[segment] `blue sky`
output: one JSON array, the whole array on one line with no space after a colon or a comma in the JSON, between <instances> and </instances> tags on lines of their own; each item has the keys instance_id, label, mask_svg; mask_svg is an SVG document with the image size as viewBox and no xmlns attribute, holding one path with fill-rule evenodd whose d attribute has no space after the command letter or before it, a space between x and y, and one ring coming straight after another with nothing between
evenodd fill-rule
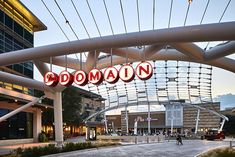
<instances>
[{"instance_id":1,"label":"blue sky","mask_svg":"<svg viewBox=\"0 0 235 157\"><path fill-rule=\"evenodd\" d=\"M43 45L46 45L55 43L66 42L67 40L58 27L40 0L35 1L33 0L20 0L49 28L45 31L35 33L35 47ZM235 74L218 68L213 68L212 90L213 97L230 93L235 95ZM64 13L80 39L88 38L88 37L74 9L70 0L57 0ZM99 28L102 36L108 35L112 34L108 21L103 2L102 0L89 0L90 7L91 7ZM154 25L155 29L167 28L169 23L169 16L171 0L155 0L155 12ZM122 0L127 30L127 32L134 32L139 31L138 26L138 19L136 5L136 0ZM141 31L153 29L153 16L152 12L153 8L153 0L139 0L140 26ZM115 34L125 33L119 1L120 0L105 0L110 14L111 21L113 28ZM217 23L219 20L229 0L211 0L202 23ZM86 2L86 0L73 0L84 22L91 37L98 37L99 35ZM170 23L170 27L183 26L188 5L187 0L174 0L173 2L172 13ZM208 0L194 0L190 7L186 25L193 25L200 24L204 10ZM62 15L53 0L43 0L45 2L68 36L70 40L76 40L75 36L66 23ZM231 21L235 21L235 0L232 0L221 22ZM42 78L36 69L35 72L35 78L42 81ZM219 42L210 42L209 47L215 46ZM196 43L203 48L204 48L207 42L202 43ZM235 59L235 55L230 55L231 58ZM61 70L57 68L58 71Z\"/></svg>"}]
</instances>

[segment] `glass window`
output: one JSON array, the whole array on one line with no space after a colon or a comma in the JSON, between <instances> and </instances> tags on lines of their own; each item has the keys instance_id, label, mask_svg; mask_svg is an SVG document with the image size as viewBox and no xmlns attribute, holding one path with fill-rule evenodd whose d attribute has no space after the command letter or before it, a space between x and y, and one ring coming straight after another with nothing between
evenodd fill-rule
<instances>
[{"instance_id":1,"label":"glass window","mask_svg":"<svg viewBox=\"0 0 235 157\"><path fill-rule=\"evenodd\" d=\"M9 139L28 138L32 138L33 136L33 114L31 113L21 112L0 123L0 129L1 127L0 136L0 140ZM10 112L10 110L4 109L0 109L0 117Z\"/></svg>"},{"instance_id":2,"label":"glass window","mask_svg":"<svg viewBox=\"0 0 235 157\"><path fill-rule=\"evenodd\" d=\"M5 14L5 25L11 29L13 28L13 21L9 16Z\"/></svg>"},{"instance_id":3,"label":"glass window","mask_svg":"<svg viewBox=\"0 0 235 157\"><path fill-rule=\"evenodd\" d=\"M19 114L18 112L17 119L17 130L18 134L17 137L20 138L25 138L26 136L26 123L27 121L26 116L26 112L20 112Z\"/></svg>"},{"instance_id":4,"label":"glass window","mask_svg":"<svg viewBox=\"0 0 235 157\"><path fill-rule=\"evenodd\" d=\"M25 94L28 94L29 90L28 88L24 87L23 90Z\"/></svg>"},{"instance_id":5,"label":"glass window","mask_svg":"<svg viewBox=\"0 0 235 157\"><path fill-rule=\"evenodd\" d=\"M6 89L12 90L12 87L10 86L5 86Z\"/></svg>"},{"instance_id":6,"label":"glass window","mask_svg":"<svg viewBox=\"0 0 235 157\"><path fill-rule=\"evenodd\" d=\"M33 71L28 69L29 68L24 68L24 75L29 77L32 78L33 78Z\"/></svg>"},{"instance_id":7,"label":"glass window","mask_svg":"<svg viewBox=\"0 0 235 157\"><path fill-rule=\"evenodd\" d=\"M4 82L4 86L6 89L10 89L11 91L12 87L12 84Z\"/></svg>"},{"instance_id":8,"label":"glass window","mask_svg":"<svg viewBox=\"0 0 235 157\"><path fill-rule=\"evenodd\" d=\"M5 52L9 52L12 51L12 45L11 45L6 42L5 45Z\"/></svg>"},{"instance_id":9,"label":"glass window","mask_svg":"<svg viewBox=\"0 0 235 157\"><path fill-rule=\"evenodd\" d=\"M14 41L14 49L17 50L23 49L23 44L17 40L15 38Z\"/></svg>"},{"instance_id":10,"label":"glass window","mask_svg":"<svg viewBox=\"0 0 235 157\"><path fill-rule=\"evenodd\" d=\"M14 31L18 34L23 37L23 27L21 27L18 23L14 21Z\"/></svg>"},{"instance_id":11,"label":"glass window","mask_svg":"<svg viewBox=\"0 0 235 157\"><path fill-rule=\"evenodd\" d=\"M6 109L0 109L0 117L1 117L8 113L8 110Z\"/></svg>"},{"instance_id":12,"label":"glass window","mask_svg":"<svg viewBox=\"0 0 235 157\"><path fill-rule=\"evenodd\" d=\"M0 129L1 127L0 131L1 129L0 134L0 140L8 139L8 121L6 120L1 122L0 123ZM8 111L7 109L6 109L0 109L0 117L1 117L9 112Z\"/></svg>"},{"instance_id":13,"label":"glass window","mask_svg":"<svg viewBox=\"0 0 235 157\"><path fill-rule=\"evenodd\" d=\"M2 30L0 30L0 35L3 36L4 35L4 31Z\"/></svg>"},{"instance_id":14,"label":"glass window","mask_svg":"<svg viewBox=\"0 0 235 157\"><path fill-rule=\"evenodd\" d=\"M24 67L28 68L29 70L33 70L33 63L31 62L25 62L24 65Z\"/></svg>"},{"instance_id":15,"label":"glass window","mask_svg":"<svg viewBox=\"0 0 235 157\"><path fill-rule=\"evenodd\" d=\"M13 88L15 91L22 92L23 89L22 86L17 85L13 84Z\"/></svg>"},{"instance_id":16,"label":"glass window","mask_svg":"<svg viewBox=\"0 0 235 157\"><path fill-rule=\"evenodd\" d=\"M4 15L3 11L0 10L0 20L3 24L4 22Z\"/></svg>"},{"instance_id":17,"label":"glass window","mask_svg":"<svg viewBox=\"0 0 235 157\"><path fill-rule=\"evenodd\" d=\"M1 53L4 53L4 47L2 42L0 40L0 49Z\"/></svg>"},{"instance_id":18,"label":"glass window","mask_svg":"<svg viewBox=\"0 0 235 157\"><path fill-rule=\"evenodd\" d=\"M14 66L13 64L13 69L18 72L23 73L23 66L19 64L15 64Z\"/></svg>"},{"instance_id":19,"label":"glass window","mask_svg":"<svg viewBox=\"0 0 235 157\"><path fill-rule=\"evenodd\" d=\"M12 36L8 35L10 34L5 33L5 41L13 42L11 41L13 40Z\"/></svg>"},{"instance_id":20,"label":"glass window","mask_svg":"<svg viewBox=\"0 0 235 157\"><path fill-rule=\"evenodd\" d=\"M33 34L32 34L28 31L24 29L24 38L32 44L33 44Z\"/></svg>"},{"instance_id":21,"label":"glass window","mask_svg":"<svg viewBox=\"0 0 235 157\"><path fill-rule=\"evenodd\" d=\"M9 125L9 139L17 139L17 133L18 129L17 120L17 115L15 115L13 116L8 119Z\"/></svg>"}]
</instances>

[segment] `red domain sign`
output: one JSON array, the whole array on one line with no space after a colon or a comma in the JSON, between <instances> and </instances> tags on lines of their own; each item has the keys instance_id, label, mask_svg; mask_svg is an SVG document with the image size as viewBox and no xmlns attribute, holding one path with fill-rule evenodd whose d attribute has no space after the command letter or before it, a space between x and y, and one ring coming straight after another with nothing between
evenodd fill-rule
<instances>
[{"instance_id":1,"label":"red domain sign","mask_svg":"<svg viewBox=\"0 0 235 157\"><path fill-rule=\"evenodd\" d=\"M97 85L101 84L104 80L109 83L111 84L115 83L120 79L125 82L129 82L133 80L136 74L139 79L144 80L150 79L153 73L153 69L152 65L148 62L142 62L137 65L137 66L135 70L134 69L131 65L127 64L123 66L118 70L114 67L110 67L106 69L103 74L100 70L99 70L95 68L91 70L88 74L82 70L77 71L73 74L72 74L67 71L63 71L58 75L52 72L49 72L45 74L44 79L44 83L48 86L53 87L57 85L58 83L62 85L63 86L68 86L72 84L73 82L79 86L83 86L87 84L88 82Z\"/></svg>"}]
</instances>

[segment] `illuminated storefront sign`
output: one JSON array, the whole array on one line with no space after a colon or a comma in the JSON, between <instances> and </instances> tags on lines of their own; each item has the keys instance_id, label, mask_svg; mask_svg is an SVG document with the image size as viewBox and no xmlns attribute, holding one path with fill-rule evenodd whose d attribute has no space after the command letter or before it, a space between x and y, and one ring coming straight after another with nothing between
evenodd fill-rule
<instances>
[{"instance_id":1,"label":"illuminated storefront sign","mask_svg":"<svg viewBox=\"0 0 235 157\"><path fill-rule=\"evenodd\" d=\"M45 74L44 79L44 83L48 86L53 87L57 85L58 83L63 86L68 86L72 84L73 82L79 86L83 86L87 84L88 82L93 84L98 85L105 81L111 84L115 83L120 79L125 82L131 82L134 78L136 74L138 78L142 80L146 80L152 77L153 71L152 65L148 62L142 62L137 65L135 71L134 68L129 64L127 64L123 66L118 70L114 67L108 67L103 73L99 70L95 68L91 70L88 74L85 72L81 70L77 71L73 74L72 74L67 71L63 71L58 75L52 72L49 72Z\"/></svg>"}]
</instances>

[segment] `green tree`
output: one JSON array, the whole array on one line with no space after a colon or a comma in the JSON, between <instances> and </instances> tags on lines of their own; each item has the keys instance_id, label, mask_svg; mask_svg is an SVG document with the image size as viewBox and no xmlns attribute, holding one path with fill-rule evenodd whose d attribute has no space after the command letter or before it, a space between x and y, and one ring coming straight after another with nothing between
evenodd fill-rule
<instances>
[{"instance_id":1,"label":"green tree","mask_svg":"<svg viewBox=\"0 0 235 157\"><path fill-rule=\"evenodd\" d=\"M78 88L71 86L67 88L62 92L62 99L63 117L63 122L70 126L72 129L72 126L78 126L82 120L80 114L82 105L81 104L81 97L78 91ZM45 125L49 125L53 126L54 120L54 113L53 109L47 109L47 110L43 112L42 119L42 124ZM73 128L72 130L71 128L71 134L72 132Z\"/></svg>"},{"instance_id":2,"label":"green tree","mask_svg":"<svg viewBox=\"0 0 235 157\"><path fill-rule=\"evenodd\" d=\"M78 94L78 89L76 87L70 86L63 91L62 95L63 115L63 120L66 124L71 126L72 125L79 125L81 121L80 112L82 107L81 102L81 97L79 93Z\"/></svg>"}]
</instances>

